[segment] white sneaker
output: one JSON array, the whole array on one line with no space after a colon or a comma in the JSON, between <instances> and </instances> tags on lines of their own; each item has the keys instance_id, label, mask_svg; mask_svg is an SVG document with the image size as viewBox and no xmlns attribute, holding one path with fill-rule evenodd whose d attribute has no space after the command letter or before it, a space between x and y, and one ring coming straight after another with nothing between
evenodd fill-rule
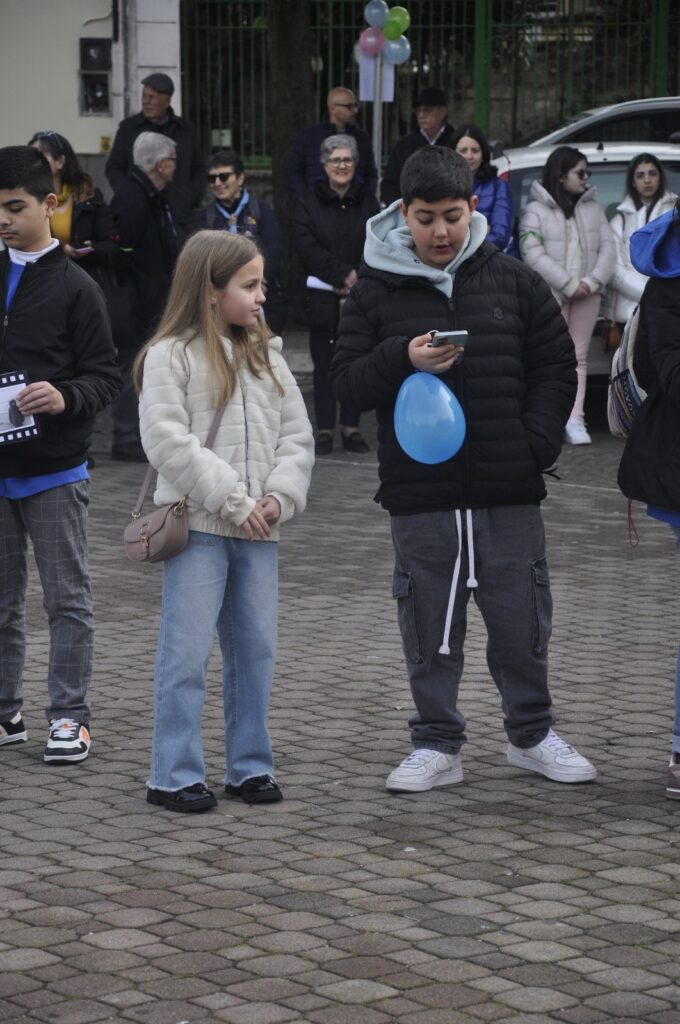
<instances>
[{"instance_id":1,"label":"white sneaker","mask_svg":"<svg viewBox=\"0 0 680 1024\"><path fill-rule=\"evenodd\" d=\"M421 792L437 787L459 783L463 780L463 772L460 754L449 754L425 748L418 748L402 761L400 765L391 772L386 781L385 789L398 792Z\"/></svg>"},{"instance_id":2,"label":"white sneaker","mask_svg":"<svg viewBox=\"0 0 680 1024\"><path fill-rule=\"evenodd\" d=\"M48 763L57 763L61 764L84 761L89 753L91 742L88 726L69 718L50 719L48 740L44 752L44 761Z\"/></svg>"},{"instance_id":3,"label":"white sneaker","mask_svg":"<svg viewBox=\"0 0 680 1024\"><path fill-rule=\"evenodd\" d=\"M570 444L577 445L591 444L592 440L585 426L584 420L579 417L572 417L567 422L565 429L565 441Z\"/></svg>"},{"instance_id":4,"label":"white sneaker","mask_svg":"<svg viewBox=\"0 0 680 1024\"><path fill-rule=\"evenodd\" d=\"M509 743L507 751L508 764L536 772L554 781L565 783L579 783L593 780L597 773L594 766L554 732L551 730L542 742L528 749L521 749Z\"/></svg>"}]
</instances>

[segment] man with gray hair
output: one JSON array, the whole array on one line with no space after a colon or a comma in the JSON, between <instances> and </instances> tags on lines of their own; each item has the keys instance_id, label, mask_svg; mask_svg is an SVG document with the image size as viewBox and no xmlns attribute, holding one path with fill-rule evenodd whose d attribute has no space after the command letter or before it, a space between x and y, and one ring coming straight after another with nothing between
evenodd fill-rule
<instances>
[{"instance_id":1,"label":"man with gray hair","mask_svg":"<svg viewBox=\"0 0 680 1024\"><path fill-rule=\"evenodd\" d=\"M173 179L176 163L176 144L172 139L155 132L143 132L136 138L133 148L133 166L117 187L110 205L120 236L121 257L124 262L123 272L131 293L132 311L130 328L126 335L114 337L124 378L123 390L112 405L113 431L112 458L125 461L147 461L140 442L136 395L130 377L130 370L137 351L154 330L164 307L179 247L178 230L165 197L165 190Z\"/></svg>"},{"instance_id":2,"label":"man with gray hair","mask_svg":"<svg viewBox=\"0 0 680 1024\"><path fill-rule=\"evenodd\" d=\"M141 110L136 114L120 122L106 165L106 176L114 192L137 161L133 155L134 143L141 133L152 132L176 142L177 161L175 175L167 190L166 197L176 221L186 230L190 231L195 213L201 204L205 193L205 165L195 125L175 113L170 102L176 87L172 78L166 73L155 71L142 80Z\"/></svg>"}]
</instances>

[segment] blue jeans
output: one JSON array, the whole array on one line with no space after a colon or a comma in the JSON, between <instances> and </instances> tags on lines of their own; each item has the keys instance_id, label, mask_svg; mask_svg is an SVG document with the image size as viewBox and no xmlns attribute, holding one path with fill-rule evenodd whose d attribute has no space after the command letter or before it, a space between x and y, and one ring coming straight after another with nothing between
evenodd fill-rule
<instances>
[{"instance_id":1,"label":"blue jeans","mask_svg":"<svg viewBox=\"0 0 680 1024\"><path fill-rule=\"evenodd\" d=\"M675 718L673 732L672 751L675 753L680 753L680 645L678 651L676 667L675 692ZM678 548L680 552L680 527L674 526L670 526L674 533Z\"/></svg>"},{"instance_id":2,"label":"blue jeans","mask_svg":"<svg viewBox=\"0 0 680 1024\"><path fill-rule=\"evenodd\" d=\"M267 723L268 707L275 663L277 623L277 544L222 537L190 530L188 548L165 563L159 640L156 659L154 710L150 787L171 792L206 780L201 731L201 719L206 691L206 675L216 629L223 659L223 688L225 731L226 781L237 786L250 777L273 773L273 758Z\"/></svg>"}]
</instances>

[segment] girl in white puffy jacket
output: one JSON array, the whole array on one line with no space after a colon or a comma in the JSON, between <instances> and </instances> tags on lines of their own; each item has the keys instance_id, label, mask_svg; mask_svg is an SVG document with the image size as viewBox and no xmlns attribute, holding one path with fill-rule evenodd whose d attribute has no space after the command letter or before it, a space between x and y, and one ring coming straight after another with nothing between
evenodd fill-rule
<instances>
[{"instance_id":1,"label":"girl in white puffy jacket","mask_svg":"<svg viewBox=\"0 0 680 1024\"><path fill-rule=\"evenodd\" d=\"M263 258L250 238L221 231L201 231L189 240L179 257L165 313L155 335L138 356L134 373L140 396L141 439L149 461L159 471L155 502L161 506L188 495L189 542L183 552L165 562L160 631L156 660L152 759L147 801L174 811L206 811L217 803L207 786L201 735L201 719L206 689L206 672L216 630L222 652L226 756L225 793L251 803L275 802L283 798L275 779L267 719L276 648L277 588L277 544L279 524L304 508L313 464L313 435L302 396L281 353L281 338L272 338L260 314L263 301ZM204 446L217 408L227 400L213 446Z\"/></svg>"},{"instance_id":2,"label":"girl in white puffy jacket","mask_svg":"<svg viewBox=\"0 0 680 1024\"><path fill-rule=\"evenodd\" d=\"M544 168L541 182L532 182L529 200L520 220L520 248L523 259L546 280L558 301L575 345L578 383L576 400L565 429L565 440L572 444L591 444L584 419L588 348L600 307L601 297L614 269L615 261L614 235L596 198L596 189L588 186L589 171L584 155L572 147L560 146L552 152Z\"/></svg>"},{"instance_id":3,"label":"girl in white puffy jacket","mask_svg":"<svg viewBox=\"0 0 680 1024\"><path fill-rule=\"evenodd\" d=\"M633 233L646 224L672 209L677 199L676 195L668 190L665 171L657 156L644 152L637 155L629 165L626 176L626 193L610 223L616 242L616 266L608 286L603 309L604 316L617 324L621 330L638 305L648 278L635 269L630 259L630 238Z\"/></svg>"}]
</instances>

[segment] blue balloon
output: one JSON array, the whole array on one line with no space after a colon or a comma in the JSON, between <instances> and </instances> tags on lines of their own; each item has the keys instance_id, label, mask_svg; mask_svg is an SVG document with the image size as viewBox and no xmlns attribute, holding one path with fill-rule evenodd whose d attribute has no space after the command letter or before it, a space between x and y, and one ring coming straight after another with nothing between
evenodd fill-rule
<instances>
[{"instance_id":1,"label":"blue balloon","mask_svg":"<svg viewBox=\"0 0 680 1024\"><path fill-rule=\"evenodd\" d=\"M395 40L388 39L385 44L383 51L383 57L386 62L395 65L399 65L405 62L411 56L411 46L409 41L405 35L401 35Z\"/></svg>"},{"instance_id":2,"label":"blue balloon","mask_svg":"<svg viewBox=\"0 0 680 1024\"><path fill-rule=\"evenodd\" d=\"M396 436L401 448L415 461L426 464L437 464L452 458L460 449L465 438L466 426L463 410L455 395L439 377L425 372L416 372L405 380L401 386L395 403L394 422Z\"/></svg>"},{"instance_id":3,"label":"blue balloon","mask_svg":"<svg viewBox=\"0 0 680 1024\"><path fill-rule=\"evenodd\" d=\"M369 25L376 28L383 28L389 13L389 8L385 0L369 0L364 9L364 18Z\"/></svg>"}]
</instances>

